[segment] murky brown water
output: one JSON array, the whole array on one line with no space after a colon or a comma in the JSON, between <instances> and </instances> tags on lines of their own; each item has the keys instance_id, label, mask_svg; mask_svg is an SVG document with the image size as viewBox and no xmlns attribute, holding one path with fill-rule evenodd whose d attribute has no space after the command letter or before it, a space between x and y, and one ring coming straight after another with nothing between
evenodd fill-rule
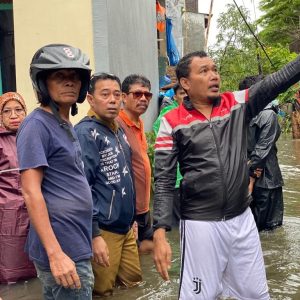
<instances>
[{"instance_id":1,"label":"murky brown water","mask_svg":"<svg viewBox=\"0 0 300 300\"><path fill-rule=\"evenodd\" d=\"M261 233L261 238L264 255L271 298L274 300L300 300L300 183L300 140L291 140L290 137L282 137L278 143L280 165L285 180L284 193L285 210L283 227L277 229L273 232L269 232ZM179 248L178 231L175 230L168 236L172 244L173 254L173 264L170 272L171 282L167 283L162 281L156 271L150 256L142 256L141 261L144 274L143 283L138 287L127 290L116 290L113 296L106 299L131 300L157 300L161 299L170 300L177 299L177 294L179 281L178 277L180 265L179 256ZM40 285L37 279L24 283L19 283L8 286L0 285L0 296L4 300L38 300L42 299Z\"/></svg>"},{"instance_id":2,"label":"murky brown water","mask_svg":"<svg viewBox=\"0 0 300 300\"><path fill-rule=\"evenodd\" d=\"M282 137L278 143L280 167L285 181L284 192L284 202L285 206L284 219L284 226L272 232L261 233L261 238L264 255L271 298L277 300L300 300L300 140L292 140Z\"/></svg>"}]
</instances>

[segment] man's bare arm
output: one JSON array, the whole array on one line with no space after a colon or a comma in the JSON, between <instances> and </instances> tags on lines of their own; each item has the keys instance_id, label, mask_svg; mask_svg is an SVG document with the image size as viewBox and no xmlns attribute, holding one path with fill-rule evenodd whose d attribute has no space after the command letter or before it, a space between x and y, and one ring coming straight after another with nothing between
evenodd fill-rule
<instances>
[{"instance_id":1,"label":"man's bare arm","mask_svg":"<svg viewBox=\"0 0 300 300\"><path fill-rule=\"evenodd\" d=\"M30 220L36 231L47 253L50 265L51 271L57 283L65 287L78 288L81 286L79 277L76 270L75 264L62 250L53 231L49 218L47 207L41 189L41 185L43 178L43 168L37 168L35 169L29 169L21 172L21 181L23 194L30 218Z\"/></svg>"},{"instance_id":2,"label":"man's bare arm","mask_svg":"<svg viewBox=\"0 0 300 300\"><path fill-rule=\"evenodd\" d=\"M169 281L169 276L168 271L171 267L171 260L172 254L170 245L167 240L166 237L165 229L161 228L159 228L154 232L153 243L154 241L153 256L154 262L157 270L161 276L165 281Z\"/></svg>"}]
</instances>

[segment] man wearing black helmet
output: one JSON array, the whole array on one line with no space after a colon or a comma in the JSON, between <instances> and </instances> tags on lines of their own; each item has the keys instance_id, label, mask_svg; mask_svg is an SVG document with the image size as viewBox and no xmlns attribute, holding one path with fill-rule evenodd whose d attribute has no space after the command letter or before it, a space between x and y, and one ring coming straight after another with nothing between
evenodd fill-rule
<instances>
[{"instance_id":1,"label":"man wearing black helmet","mask_svg":"<svg viewBox=\"0 0 300 300\"><path fill-rule=\"evenodd\" d=\"M17 140L18 157L20 165L22 189L30 217L31 225L26 245L26 251L35 265L40 279L43 285L43 291L45 299L92 299L93 275L90 260L92 255L91 244L92 214L92 198L89 186L84 173L80 147L76 134L69 120L69 113L76 114L76 102L80 103L84 101L88 88L90 75L89 60L81 50L67 45L54 44L43 47L37 51L32 60L30 67L30 73L34 89L41 106L34 110L24 121L20 128Z\"/></svg>"}]
</instances>

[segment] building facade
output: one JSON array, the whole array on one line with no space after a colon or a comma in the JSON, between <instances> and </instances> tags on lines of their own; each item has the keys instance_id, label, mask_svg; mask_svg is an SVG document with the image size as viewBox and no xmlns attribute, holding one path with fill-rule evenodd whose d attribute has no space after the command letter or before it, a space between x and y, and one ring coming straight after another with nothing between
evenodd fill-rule
<instances>
[{"instance_id":1,"label":"building facade","mask_svg":"<svg viewBox=\"0 0 300 300\"><path fill-rule=\"evenodd\" d=\"M65 43L81 48L90 58L93 72L108 72L116 74L122 79L132 73L141 73L150 79L154 95L158 95L158 65L157 58L156 25L155 3L148 0L130 0L130 7L127 0L110 1L106 0L91 0L87 1L77 0L68 1L54 0L14 0L12 4L14 23L14 29L16 84L16 89L25 99L30 112L38 105L33 91L29 75L29 67L31 59L36 50L45 45L53 43ZM145 118L145 126L147 130L151 129L153 120L157 117L157 105L156 96L154 96ZM79 106L79 114L72 119L73 124L77 122L87 113L89 103L85 102Z\"/></svg>"},{"instance_id":2,"label":"building facade","mask_svg":"<svg viewBox=\"0 0 300 300\"><path fill-rule=\"evenodd\" d=\"M29 67L31 59L36 50L45 45L53 43L60 43L69 44L82 49L90 58L93 72L108 72L116 74L122 80L128 75L134 73L142 74L150 79L154 96L144 117L146 130L151 131L153 121L157 118L158 106L159 78L166 73L169 61L166 49L166 33L157 31L156 0L74 0L70 1L52 0L0 0L0 94L9 91L17 91L23 96L27 104L29 112L38 106L33 90L29 75ZM203 49L204 45L205 15L197 13L198 7L198 0L157 0L165 9L166 16L172 20L173 34L178 49L179 57L191 51ZM88 103L85 102L79 106L79 114L71 120L75 124L85 115L88 109Z\"/></svg>"}]
</instances>

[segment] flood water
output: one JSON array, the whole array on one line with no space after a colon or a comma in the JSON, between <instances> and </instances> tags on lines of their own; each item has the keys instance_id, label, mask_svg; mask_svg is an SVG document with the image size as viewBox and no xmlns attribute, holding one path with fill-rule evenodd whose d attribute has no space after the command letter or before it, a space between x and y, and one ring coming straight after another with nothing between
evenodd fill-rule
<instances>
[{"instance_id":1,"label":"flood water","mask_svg":"<svg viewBox=\"0 0 300 300\"><path fill-rule=\"evenodd\" d=\"M264 232L260 234L266 267L267 275L271 298L275 300L300 300L300 183L300 140L293 140L289 137L282 137L277 144L279 149L279 160L285 183L284 190L284 201L285 205L284 220L284 225L280 228L272 232ZM177 299L179 280L179 270L180 266L179 255L179 238L177 230L174 230L168 235L172 245L173 255L173 261L172 268L170 272L170 282L166 283L161 280L155 269L151 257L148 255L140 257L143 271L143 281L140 286L127 290L117 289L114 295L105 299L132 300L156 300L163 299L170 300ZM0 296L4 300L42 300L40 284L36 278L27 282L23 282L11 285L0 285Z\"/></svg>"}]
</instances>

